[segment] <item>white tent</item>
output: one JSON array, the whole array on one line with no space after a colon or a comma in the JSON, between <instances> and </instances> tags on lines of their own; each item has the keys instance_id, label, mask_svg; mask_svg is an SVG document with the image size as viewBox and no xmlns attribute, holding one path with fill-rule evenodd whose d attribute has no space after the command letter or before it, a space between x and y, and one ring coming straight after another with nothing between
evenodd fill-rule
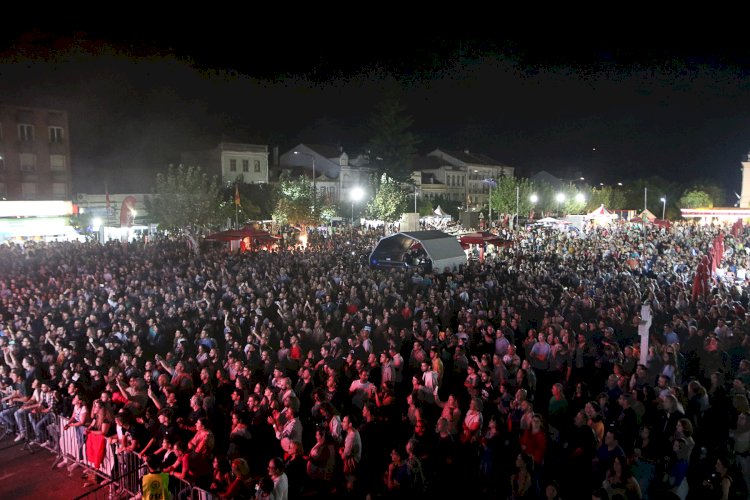
<instances>
[{"instance_id":1,"label":"white tent","mask_svg":"<svg viewBox=\"0 0 750 500\"><path fill-rule=\"evenodd\" d=\"M415 244L420 244L432 262L432 268L436 273L452 269L467 262L466 254L456 237L441 231L427 231L401 232L380 239L370 255L370 265L384 267L410 267L409 263L405 257Z\"/></svg>"},{"instance_id":2,"label":"white tent","mask_svg":"<svg viewBox=\"0 0 750 500\"><path fill-rule=\"evenodd\" d=\"M617 215L605 208L603 204L600 207L594 210L585 216L585 219L589 220L593 220L598 223L604 223L604 224L612 222L613 220L617 218Z\"/></svg>"},{"instance_id":3,"label":"white tent","mask_svg":"<svg viewBox=\"0 0 750 500\"><path fill-rule=\"evenodd\" d=\"M564 223L564 221L559 220L552 217L546 217L536 221L537 224L555 224Z\"/></svg>"},{"instance_id":4,"label":"white tent","mask_svg":"<svg viewBox=\"0 0 750 500\"><path fill-rule=\"evenodd\" d=\"M433 213L437 216L444 217L450 217L449 215L444 212L440 206L439 204L438 206L434 211Z\"/></svg>"}]
</instances>

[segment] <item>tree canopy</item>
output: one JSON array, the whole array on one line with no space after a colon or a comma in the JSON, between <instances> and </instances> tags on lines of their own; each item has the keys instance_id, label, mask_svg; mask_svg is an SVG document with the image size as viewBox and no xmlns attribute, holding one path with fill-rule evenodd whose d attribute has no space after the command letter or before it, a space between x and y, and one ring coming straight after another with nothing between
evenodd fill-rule
<instances>
[{"instance_id":1,"label":"tree canopy","mask_svg":"<svg viewBox=\"0 0 750 500\"><path fill-rule=\"evenodd\" d=\"M417 155L417 146L420 142L416 135L409 130L413 123L413 118L405 113L406 109L405 105L392 97L378 104L369 121L369 127L371 136L368 146L372 163L375 167L382 166L380 173L386 173L388 177L399 182L405 182L410 178L413 158Z\"/></svg>"},{"instance_id":2,"label":"tree canopy","mask_svg":"<svg viewBox=\"0 0 750 500\"><path fill-rule=\"evenodd\" d=\"M375 194L373 198L367 206L367 213L369 217L387 222L393 222L398 221L403 213L407 211L408 201L408 194L403 187L401 183L383 174L379 187L375 190Z\"/></svg>"},{"instance_id":3,"label":"tree canopy","mask_svg":"<svg viewBox=\"0 0 750 500\"><path fill-rule=\"evenodd\" d=\"M210 178L200 167L179 165L177 167L170 165L166 173L157 173L153 192L154 196L146 197L146 205L150 215L159 225L160 229L194 235L220 224L223 216L219 209L220 200L219 193L220 187L216 176Z\"/></svg>"},{"instance_id":4,"label":"tree canopy","mask_svg":"<svg viewBox=\"0 0 750 500\"><path fill-rule=\"evenodd\" d=\"M319 194L316 200L312 183L305 176L295 179L286 179L281 181L278 186L278 199L272 215L273 219L281 224L289 224L295 226L314 226L320 222L322 212L326 209L325 201Z\"/></svg>"},{"instance_id":5,"label":"tree canopy","mask_svg":"<svg viewBox=\"0 0 750 500\"><path fill-rule=\"evenodd\" d=\"M708 193L695 189L691 190L686 190L680 199L679 204L681 208L713 208L713 201Z\"/></svg>"}]
</instances>

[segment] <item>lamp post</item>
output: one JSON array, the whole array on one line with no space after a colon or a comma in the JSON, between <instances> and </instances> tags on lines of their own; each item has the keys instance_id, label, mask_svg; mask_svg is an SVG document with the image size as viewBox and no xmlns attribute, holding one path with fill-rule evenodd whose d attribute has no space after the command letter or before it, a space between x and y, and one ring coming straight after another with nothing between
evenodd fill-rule
<instances>
[{"instance_id":1,"label":"lamp post","mask_svg":"<svg viewBox=\"0 0 750 500\"><path fill-rule=\"evenodd\" d=\"M529 200L535 208L535 205L538 201L539 199L537 194L536 193L532 193L529 197ZM530 219L534 220L533 219L533 216L532 218L530 214Z\"/></svg>"},{"instance_id":2,"label":"lamp post","mask_svg":"<svg viewBox=\"0 0 750 500\"><path fill-rule=\"evenodd\" d=\"M560 215L560 204L566 200L566 195L563 193L559 193L556 195L557 207L557 212L558 218Z\"/></svg>"},{"instance_id":3,"label":"lamp post","mask_svg":"<svg viewBox=\"0 0 750 500\"><path fill-rule=\"evenodd\" d=\"M661 201L663 205L662 216L662 220L664 220L665 216L665 209L666 201L666 197L661 197L660 200Z\"/></svg>"},{"instance_id":4,"label":"lamp post","mask_svg":"<svg viewBox=\"0 0 750 500\"><path fill-rule=\"evenodd\" d=\"M359 202L364 196L364 192L362 188L357 186L352 189L350 193L350 198L352 205L352 213L351 224L353 229L354 217L354 206L355 202Z\"/></svg>"},{"instance_id":5,"label":"lamp post","mask_svg":"<svg viewBox=\"0 0 750 500\"><path fill-rule=\"evenodd\" d=\"M317 212L316 211L317 192L316 185L316 177L315 160L315 156L309 153L294 151L294 155L303 155L311 157L312 165L313 187L313 213Z\"/></svg>"}]
</instances>

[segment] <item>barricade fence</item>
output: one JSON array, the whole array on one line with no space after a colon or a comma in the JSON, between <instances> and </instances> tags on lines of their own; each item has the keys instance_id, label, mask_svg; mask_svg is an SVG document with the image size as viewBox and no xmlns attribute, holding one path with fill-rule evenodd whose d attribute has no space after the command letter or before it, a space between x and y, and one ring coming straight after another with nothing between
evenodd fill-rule
<instances>
[{"instance_id":1,"label":"barricade fence","mask_svg":"<svg viewBox=\"0 0 750 500\"><path fill-rule=\"evenodd\" d=\"M36 413L26 412L17 407L6 407L0 410L0 426L4 427L4 435L23 432L24 449L34 453L36 447L45 449L56 455L52 466L66 466L70 475L77 469L96 476L98 485L77 499L140 498L142 477L147 473L146 466L142 458L133 452L117 452L117 443L98 433L86 433L83 426L71 427L69 418L51 413ZM215 500L215 496L207 491L195 488L189 483L170 474L169 489L174 500Z\"/></svg>"}]
</instances>

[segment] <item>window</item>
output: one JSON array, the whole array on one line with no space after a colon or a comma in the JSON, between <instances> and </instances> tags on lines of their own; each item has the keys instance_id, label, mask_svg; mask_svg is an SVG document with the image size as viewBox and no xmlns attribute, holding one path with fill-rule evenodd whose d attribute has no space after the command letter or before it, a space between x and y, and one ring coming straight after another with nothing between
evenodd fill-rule
<instances>
[{"instance_id":1,"label":"window","mask_svg":"<svg viewBox=\"0 0 750 500\"><path fill-rule=\"evenodd\" d=\"M67 187L66 183L54 182L56 183L52 183L52 195L54 199L63 199L67 198Z\"/></svg>"},{"instance_id":2,"label":"window","mask_svg":"<svg viewBox=\"0 0 750 500\"><path fill-rule=\"evenodd\" d=\"M19 140L23 142L30 141L34 141L34 126L29 124L19 124L18 127Z\"/></svg>"},{"instance_id":3,"label":"window","mask_svg":"<svg viewBox=\"0 0 750 500\"><path fill-rule=\"evenodd\" d=\"M237 170L237 163L236 159L230 159L230 171L232 172L236 172Z\"/></svg>"},{"instance_id":4,"label":"window","mask_svg":"<svg viewBox=\"0 0 750 500\"><path fill-rule=\"evenodd\" d=\"M36 197L37 187L36 183L30 182L22 182L21 185L22 193L22 197L26 199L32 199Z\"/></svg>"},{"instance_id":5,"label":"window","mask_svg":"<svg viewBox=\"0 0 750 500\"><path fill-rule=\"evenodd\" d=\"M5 169L5 163L4 156L2 155L0 155L0 171L4 171Z\"/></svg>"},{"instance_id":6,"label":"window","mask_svg":"<svg viewBox=\"0 0 750 500\"><path fill-rule=\"evenodd\" d=\"M259 173L261 170L260 165L260 161L258 160L254 160L254 172Z\"/></svg>"},{"instance_id":7,"label":"window","mask_svg":"<svg viewBox=\"0 0 750 500\"><path fill-rule=\"evenodd\" d=\"M242 162L242 171L245 173L249 172L249 160L245 159L243 159Z\"/></svg>"},{"instance_id":8,"label":"window","mask_svg":"<svg viewBox=\"0 0 750 500\"><path fill-rule=\"evenodd\" d=\"M49 131L50 143L59 143L57 144L63 143L63 127L56 127L52 126L54 127L49 127Z\"/></svg>"},{"instance_id":9,"label":"window","mask_svg":"<svg viewBox=\"0 0 750 500\"><path fill-rule=\"evenodd\" d=\"M36 173L36 155L28 153L22 153L19 155L20 163L20 168L22 172L29 173Z\"/></svg>"},{"instance_id":10,"label":"window","mask_svg":"<svg viewBox=\"0 0 750 500\"><path fill-rule=\"evenodd\" d=\"M7 190L5 183L0 183L0 198L5 198L7 197L7 193L6 188Z\"/></svg>"},{"instance_id":11,"label":"window","mask_svg":"<svg viewBox=\"0 0 750 500\"><path fill-rule=\"evenodd\" d=\"M65 156L63 155L50 155L50 166L51 170L56 171L63 171L66 169Z\"/></svg>"}]
</instances>

